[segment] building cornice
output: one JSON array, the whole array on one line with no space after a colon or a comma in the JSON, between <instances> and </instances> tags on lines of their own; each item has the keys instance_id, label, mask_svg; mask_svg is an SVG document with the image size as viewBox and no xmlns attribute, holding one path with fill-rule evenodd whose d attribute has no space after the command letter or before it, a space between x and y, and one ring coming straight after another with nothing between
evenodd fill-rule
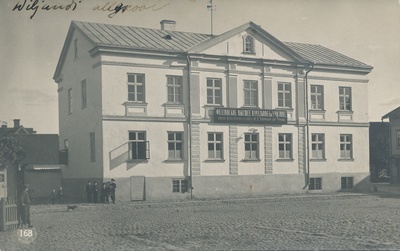
<instances>
[{"instance_id":1,"label":"building cornice","mask_svg":"<svg viewBox=\"0 0 400 251\"><path fill-rule=\"evenodd\" d=\"M127 116L109 115L103 115L103 121L126 121L145 122L187 122L187 119L184 117L160 117L140 116Z\"/></svg>"}]
</instances>

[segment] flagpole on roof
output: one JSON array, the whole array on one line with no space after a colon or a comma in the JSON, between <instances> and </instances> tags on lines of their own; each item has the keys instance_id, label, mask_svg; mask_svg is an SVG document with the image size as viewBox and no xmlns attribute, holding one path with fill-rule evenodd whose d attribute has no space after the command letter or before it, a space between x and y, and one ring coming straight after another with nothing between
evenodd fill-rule
<instances>
[{"instance_id":1,"label":"flagpole on roof","mask_svg":"<svg viewBox=\"0 0 400 251\"><path fill-rule=\"evenodd\" d=\"M210 0L208 6L207 4L207 9L210 10L211 14L211 35L213 35L213 10L214 12L213 0Z\"/></svg>"}]
</instances>

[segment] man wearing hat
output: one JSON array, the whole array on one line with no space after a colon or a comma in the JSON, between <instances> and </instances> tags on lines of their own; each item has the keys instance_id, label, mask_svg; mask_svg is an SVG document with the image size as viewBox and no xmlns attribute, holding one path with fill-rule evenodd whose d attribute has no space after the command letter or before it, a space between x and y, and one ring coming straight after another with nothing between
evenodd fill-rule
<instances>
[{"instance_id":1,"label":"man wearing hat","mask_svg":"<svg viewBox=\"0 0 400 251\"><path fill-rule=\"evenodd\" d=\"M30 218L30 208L31 200L28 191L28 185L24 185L23 188L23 190L19 198L19 202L21 206L21 211L22 225L23 227L26 226L30 228L34 226L31 225Z\"/></svg>"},{"instance_id":2,"label":"man wearing hat","mask_svg":"<svg viewBox=\"0 0 400 251\"><path fill-rule=\"evenodd\" d=\"M110 196L112 200L113 204L115 204L115 195L116 187L117 187L115 183L115 180L113 179L111 179L111 182L109 186L110 188Z\"/></svg>"}]
</instances>

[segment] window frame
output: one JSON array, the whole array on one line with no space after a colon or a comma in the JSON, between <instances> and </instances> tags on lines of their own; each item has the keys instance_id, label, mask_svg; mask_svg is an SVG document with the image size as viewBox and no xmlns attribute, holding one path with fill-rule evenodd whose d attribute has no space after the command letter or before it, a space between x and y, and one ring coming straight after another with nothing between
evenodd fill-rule
<instances>
[{"instance_id":1,"label":"window frame","mask_svg":"<svg viewBox=\"0 0 400 251\"><path fill-rule=\"evenodd\" d=\"M89 133L90 141L90 162L95 162L96 160L96 153L95 136L95 132L91 132Z\"/></svg>"},{"instance_id":2,"label":"window frame","mask_svg":"<svg viewBox=\"0 0 400 251\"><path fill-rule=\"evenodd\" d=\"M186 179L172 179L172 192L175 193L184 193L188 192L188 180ZM177 183L179 184L176 184Z\"/></svg>"},{"instance_id":3,"label":"window frame","mask_svg":"<svg viewBox=\"0 0 400 251\"><path fill-rule=\"evenodd\" d=\"M146 131L141 131L131 130L133 131L128 131L128 136L129 142L128 140L129 150L129 156L128 160L131 161L142 161L150 159L150 150L149 141L146 140L147 135ZM143 145L139 143L144 143L145 151L145 157L141 159L139 155L140 147L143 147ZM135 145L135 149L136 149L135 153L137 157L135 158L134 159L133 145ZM139 134L143 134L143 139L139 139ZM135 139L131 139L131 134L135 134Z\"/></svg>"},{"instance_id":4,"label":"window frame","mask_svg":"<svg viewBox=\"0 0 400 251\"><path fill-rule=\"evenodd\" d=\"M352 88L347 86L339 86L339 111L352 111ZM349 91L349 93L346 92Z\"/></svg>"},{"instance_id":5,"label":"window frame","mask_svg":"<svg viewBox=\"0 0 400 251\"><path fill-rule=\"evenodd\" d=\"M278 153L279 159L284 160L292 160L293 158L293 137L292 133L278 133ZM287 152L289 151L289 156L287 156ZM290 139L288 140L287 138L289 135ZM281 146L283 146L283 150L281 150ZM290 146L290 148L288 151L288 146ZM281 137L283 137L283 140L281 140ZM281 153L283 153L283 157L282 155Z\"/></svg>"},{"instance_id":6,"label":"window frame","mask_svg":"<svg viewBox=\"0 0 400 251\"><path fill-rule=\"evenodd\" d=\"M81 81L81 109L85 109L87 106L87 86L86 79L85 79Z\"/></svg>"},{"instance_id":7,"label":"window frame","mask_svg":"<svg viewBox=\"0 0 400 251\"><path fill-rule=\"evenodd\" d=\"M128 73L127 76L127 92L128 96L127 98L128 102L141 103L145 103L146 101L146 87L145 74L137 73ZM140 93L138 93L138 87L141 86L142 86L142 99L144 100L138 100L139 98ZM138 76L143 77L143 83L138 82L137 78L140 77ZM134 82L130 82L129 79L130 75L134 77ZM131 95L133 95L133 99L131 101L130 96ZM130 87L133 87L133 91L130 91Z\"/></svg>"},{"instance_id":8,"label":"window frame","mask_svg":"<svg viewBox=\"0 0 400 251\"><path fill-rule=\"evenodd\" d=\"M167 142L168 156L168 160L183 160L184 158L184 133L180 131L169 131L171 132L167 132ZM170 156L170 144L174 144L172 145L174 146L172 150L174 152L174 156ZM181 149L178 155L177 153L178 153L177 147L180 143ZM177 135L179 134L181 139L177 139ZM173 139L170 139L170 135L173 135Z\"/></svg>"},{"instance_id":9,"label":"window frame","mask_svg":"<svg viewBox=\"0 0 400 251\"><path fill-rule=\"evenodd\" d=\"M310 85L310 90L311 108L313 110L324 110L324 86L322 85ZM318 99L320 96L320 100Z\"/></svg>"},{"instance_id":10,"label":"window frame","mask_svg":"<svg viewBox=\"0 0 400 251\"><path fill-rule=\"evenodd\" d=\"M311 190L322 190L323 186L323 181L322 177L312 177L310 178L309 179L309 185L308 189Z\"/></svg>"},{"instance_id":11,"label":"window frame","mask_svg":"<svg viewBox=\"0 0 400 251\"><path fill-rule=\"evenodd\" d=\"M322 160L320 159L325 159L325 134L321 133L312 133L311 136L311 158L313 159L317 159ZM314 156L314 152L315 150L317 154L315 155ZM319 152L321 153L319 157ZM314 150L314 146L316 149ZM315 141L314 139L315 136ZM321 148L323 149L320 149Z\"/></svg>"},{"instance_id":12,"label":"window frame","mask_svg":"<svg viewBox=\"0 0 400 251\"><path fill-rule=\"evenodd\" d=\"M260 145L259 138L260 140L259 133L244 133L244 160L260 160ZM254 142L253 137L254 136L256 136L256 140ZM248 141L246 136L250 136ZM256 150L253 149L254 146L256 146ZM246 150L246 148L249 148L249 150ZM255 156L253 156L253 153L255 153ZM249 151L249 155L248 153Z\"/></svg>"},{"instance_id":13,"label":"window frame","mask_svg":"<svg viewBox=\"0 0 400 251\"><path fill-rule=\"evenodd\" d=\"M69 88L68 91L68 115L71 115L73 111L73 109L72 105L73 101L72 88Z\"/></svg>"},{"instance_id":14,"label":"window frame","mask_svg":"<svg viewBox=\"0 0 400 251\"><path fill-rule=\"evenodd\" d=\"M183 90L182 92L183 82L183 78L182 76L172 75L167 75L167 103L174 104L182 104L183 100L182 98ZM172 95L173 99L171 101L170 99L170 95L169 91L171 87L172 89ZM169 80L173 80L171 84ZM177 85L177 81L178 79L178 83Z\"/></svg>"},{"instance_id":15,"label":"window frame","mask_svg":"<svg viewBox=\"0 0 400 251\"><path fill-rule=\"evenodd\" d=\"M340 141L340 159L348 160L352 160L353 158L353 135L351 134L340 134L339 143ZM350 146L350 149L347 149L347 146ZM342 142L342 137L345 140L343 141ZM344 149L345 148L346 149L342 150L342 145ZM344 153L346 154L341 154ZM348 140L349 139L351 140ZM347 154L348 153L350 154Z\"/></svg>"},{"instance_id":16,"label":"window frame","mask_svg":"<svg viewBox=\"0 0 400 251\"><path fill-rule=\"evenodd\" d=\"M278 96L278 107L281 108L291 109L293 104L292 99L292 87L291 89L292 83L290 82L278 82L278 90L277 88ZM287 86L289 86L289 90L287 92L286 87ZM282 86L283 87L281 91L280 86ZM280 98L280 95L282 95L282 98ZM289 98L288 100L287 98L287 94ZM289 102L291 104L286 104Z\"/></svg>"},{"instance_id":17,"label":"window frame","mask_svg":"<svg viewBox=\"0 0 400 251\"><path fill-rule=\"evenodd\" d=\"M243 53L246 54L254 54L255 52L255 41L254 37L250 35L247 35L243 37Z\"/></svg>"},{"instance_id":18,"label":"window frame","mask_svg":"<svg viewBox=\"0 0 400 251\"><path fill-rule=\"evenodd\" d=\"M222 160L224 159L223 140L223 133L221 132L208 132L207 135L207 156L208 160ZM220 156L218 159L217 155L217 152L218 144L220 147ZM213 135L213 139L211 141L210 139L210 135ZM217 140L217 135L220 135L220 140ZM212 150L210 150L210 145L214 146ZM212 156L210 156L210 151L212 151Z\"/></svg>"},{"instance_id":19,"label":"window frame","mask_svg":"<svg viewBox=\"0 0 400 251\"><path fill-rule=\"evenodd\" d=\"M244 106L247 107L259 107L259 99L258 95L259 95L258 89L259 89L257 80L243 80L243 92ZM249 93L248 98L249 103L246 103L246 95L247 91ZM252 97L251 93L255 94L253 98ZM246 84L249 84L249 87L246 87ZM256 88L252 88L254 84Z\"/></svg>"},{"instance_id":20,"label":"window frame","mask_svg":"<svg viewBox=\"0 0 400 251\"><path fill-rule=\"evenodd\" d=\"M342 177L341 178L341 189L352 189L354 186L354 177L350 176L344 176Z\"/></svg>"},{"instance_id":21,"label":"window frame","mask_svg":"<svg viewBox=\"0 0 400 251\"><path fill-rule=\"evenodd\" d=\"M206 101L207 105L222 105L223 100L222 99L222 79L220 78L206 78ZM217 97L216 92L218 90L220 91L219 100L221 102L216 102ZM209 96L209 90L211 90L212 94L213 95ZM209 102L209 98L211 97L212 98L212 102ZM209 81L211 81L212 86L209 86ZM219 86L216 85L218 82Z\"/></svg>"}]
</instances>

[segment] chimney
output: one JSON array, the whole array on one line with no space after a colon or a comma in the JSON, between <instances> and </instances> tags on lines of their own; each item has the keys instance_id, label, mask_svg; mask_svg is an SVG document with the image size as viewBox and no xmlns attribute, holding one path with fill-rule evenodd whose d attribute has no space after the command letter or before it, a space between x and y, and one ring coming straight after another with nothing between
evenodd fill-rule
<instances>
[{"instance_id":1,"label":"chimney","mask_svg":"<svg viewBox=\"0 0 400 251\"><path fill-rule=\"evenodd\" d=\"M14 128L19 128L20 126L20 119L16 119L12 120L14 121Z\"/></svg>"},{"instance_id":2,"label":"chimney","mask_svg":"<svg viewBox=\"0 0 400 251\"><path fill-rule=\"evenodd\" d=\"M173 31L175 30L176 22L177 21L169 20L163 20L160 22L161 26L161 30L166 30Z\"/></svg>"},{"instance_id":3,"label":"chimney","mask_svg":"<svg viewBox=\"0 0 400 251\"><path fill-rule=\"evenodd\" d=\"M7 128L7 123L3 121L2 122L1 128Z\"/></svg>"}]
</instances>

